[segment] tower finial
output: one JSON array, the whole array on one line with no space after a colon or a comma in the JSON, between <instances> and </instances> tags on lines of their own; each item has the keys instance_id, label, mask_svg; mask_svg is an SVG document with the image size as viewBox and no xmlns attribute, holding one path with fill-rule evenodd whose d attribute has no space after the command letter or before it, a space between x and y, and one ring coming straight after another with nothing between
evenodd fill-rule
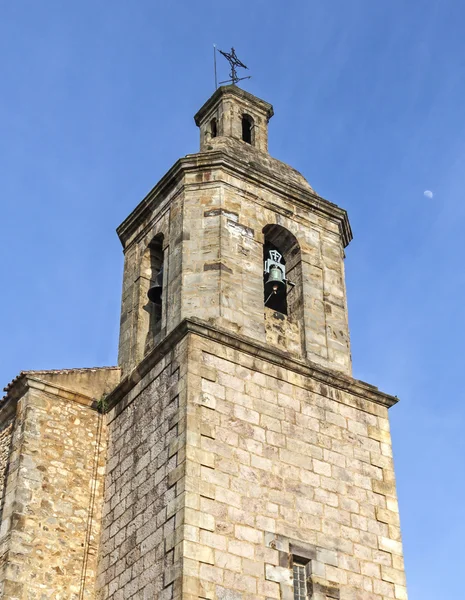
<instances>
[{"instance_id":1,"label":"tower finial","mask_svg":"<svg viewBox=\"0 0 465 600\"><path fill-rule=\"evenodd\" d=\"M238 58L233 47L232 47L230 53L218 50L228 61L230 65L231 69L230 74L230 79L219 83L221 84L228 83L236 84L242 80L251 78L251 76L241 77L243 78L238 77L236 69L237 67L247 69L249 68L243 63Z\"/></svg>"}]
</instances>

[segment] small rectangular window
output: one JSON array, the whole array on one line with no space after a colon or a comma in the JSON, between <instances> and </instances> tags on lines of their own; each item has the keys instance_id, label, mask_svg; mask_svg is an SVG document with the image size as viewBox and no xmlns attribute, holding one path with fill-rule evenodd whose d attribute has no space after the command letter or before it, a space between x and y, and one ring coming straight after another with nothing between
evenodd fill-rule
<instances>
[{"instance_id":1,"label":"small rectangular window","mask_svg":"<svg viewBox=\"0 0 465 600\"><path fill-rule=\"evenodd\" d=\"M294 596L294 600L308 600L307 585L307 572L306 565L302 563L294 562L293 565L293 576Z\"/></svg>"}]
</instances>

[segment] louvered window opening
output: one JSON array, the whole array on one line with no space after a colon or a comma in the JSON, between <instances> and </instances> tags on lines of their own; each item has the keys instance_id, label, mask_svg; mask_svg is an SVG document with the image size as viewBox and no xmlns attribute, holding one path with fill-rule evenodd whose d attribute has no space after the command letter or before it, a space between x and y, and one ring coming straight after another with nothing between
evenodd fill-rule
<instances>
[{"instance_id":1,"label":"louvered window opening","mask_svg":"<svg viewBox=\"0 0 465 600\"><path fill-rule=\"evenodd\" d=\"M306 580L307 578L305 565L294 563L293 566L293 576L294 596L294 600L308 600L307 593L307 585Z\"/></svg>"}]
</instances>

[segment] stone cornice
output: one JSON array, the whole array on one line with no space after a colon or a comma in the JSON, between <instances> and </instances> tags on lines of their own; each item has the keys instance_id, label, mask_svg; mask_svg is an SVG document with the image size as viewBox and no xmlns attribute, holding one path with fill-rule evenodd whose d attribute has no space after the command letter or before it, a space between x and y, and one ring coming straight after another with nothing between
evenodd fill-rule
<instances>
[{"instance_id":1,"label":"stone cornice","mask_svg":"<svg viewBox=\"0 0 465 600\"><path fill-rule=\"evenodd\" d=\"M324 368L310 361L299 360L284 352L257 341L251 339L211 325L199 319L190 318L184 320L166 336L164 340L150 352L128 376L123 379L120 383L106 398L106 410L109 410L119 403L146 374L188 334L196 335L216 342L289 370L313 379L321 383L388 408L392 406L398 402L398 398L382 392L374 386L332 370Z\"/></svg>"},{"instance_id":2,"label":"stone cornice","mask_svg":"<svg viewBox=\"0 0 465 600\"><path fill-rule=\"evenodd\" d=\"M97 399L91 397L84 394L73 391L55 383L41 379L26 372L17 377L9 387L7 395L4 398L0 407L0 422L4 421L14 414L17 402L27 391L31 389L48 393L54 395L63 399L72 401L90 408L97 409Z\"/></svg>"},{"instance_id":3,"label":"stone cornice","mask_svg":"<svg viewBox=\"0 0 465 600\"><path fill-rule=\"evenodd\" d=\"M220 86L215 92L204 104L199 110L194 117L194 121L198 127L204 118L220 100L223 96L235 96L253 104L262 112L266 115L268 121L274 114L273 106L267 102L234 85L227 86Z\"/></svg>"},{"instance_id":4,"label":"stone cornice","mask_svg":"<svg viewBox=\"0 0 465 600\"><path fill-rule=\"evenodd\" d=\"M237 174L251 182L264 186L298 204L325 218L337 222L344 247L348 245L352 239L352 233L347 213L345 210L319 196L312 191L288 181L282 183L278 177L270 177L269 173L255 164L252 168L238 158L227 152L220 150L188 155L178 160L134 210L117 229L117 233L124 247L140 222L146 219L147 213L151 212L182 179L187 172L218 167L226 169Z\"/></svg>"}]
</instances>

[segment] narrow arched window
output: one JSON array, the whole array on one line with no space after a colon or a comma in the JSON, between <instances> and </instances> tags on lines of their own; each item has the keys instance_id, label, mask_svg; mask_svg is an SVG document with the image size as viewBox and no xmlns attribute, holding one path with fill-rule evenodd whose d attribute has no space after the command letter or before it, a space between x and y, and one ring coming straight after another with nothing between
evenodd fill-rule
<instances>
[{"instance_id":1,"label":"narrow arched window","mask_svg":"<svg viewBox=\"0 0 465 600\"><path fill-rule=\"evenodd\" d=\"M148 307L150 317L149 330L149 338L154 336L160 331L161 325L163 306L163 239L163 235L159 234L153 239L148 248L148 274L150 279L147 294L149 302Z\"/></svg>"},{"instance_id":2,"label":"narrow arched window","mask_svg":"<svg viewBox=\"0 0 465 600\"><path fill-rule=\"evenodd\" d=\"M253 144L254 126L254 121L250 115L244 114L242 117L242 140L249 144Z\"/></svg>"},{"instance_id":3,"label":"narrow arched window","mask_svg":"<svg viewBox=\"0 0 465 600\"><path fill-rule=\"evenodd\" d=\"M263 253L264 315L265 331L267 342L278 347L283 350L302 356L305 352L305 339L302 266L301 252L298 240L290 231L278 224L268 224L263 229L264 238Z\"/></svg>"},{"instance_id":4,"label":"narrow arched window","mask_svg":"<svg viewBox=\"0 0 465 600\"><path fill-rule=\"evenodd\" d=\"M217 128L217 119L215 118L213 118L210 123L210 130L211 138L213 138L217 137L218 133Z\"/></svg>"},{"instance_id":5,"label":"narrow arched window","mask_svg":"<svg viewBox=\"0 0 465 600\"><path fill-rule=\"evenodd\" d=\"M297 319L302 319L302 275L300 246L294 235L283 226L269 224L263 229L264 237L264 282L265 306L285 315L293 316Z\"/></svg>"}]
</instances>

